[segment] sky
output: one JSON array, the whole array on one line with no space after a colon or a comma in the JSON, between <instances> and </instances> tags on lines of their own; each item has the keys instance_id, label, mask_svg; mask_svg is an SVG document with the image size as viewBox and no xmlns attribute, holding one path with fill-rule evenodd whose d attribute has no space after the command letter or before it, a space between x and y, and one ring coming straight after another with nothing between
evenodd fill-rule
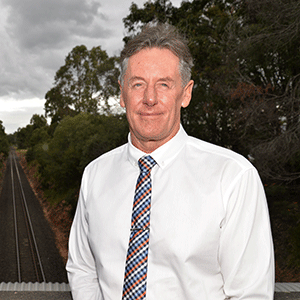
<instances>
[{"instance_id":1,"label":"sky","mask_svg":"<svg viewBox=\"0 0 300 300\"><path fill-rule=\"evenodd\" d=\"M126 32L122 19L129 14L129 7L133 1L141 8L146 0L6 0L0 0L0 39L1 43L0 52L0 118L7 134L11 134L30 123L31 118L33 114L44 115L45 94L53 87L55 73L64 63L65 58L75 46L84 45L89 49L96 46L101 46L102 50L106 50L110 56L119 54L124 45L122 40ZM181 0L171 0L172 5L179 7Z\"/></svg>"}]
</instances>

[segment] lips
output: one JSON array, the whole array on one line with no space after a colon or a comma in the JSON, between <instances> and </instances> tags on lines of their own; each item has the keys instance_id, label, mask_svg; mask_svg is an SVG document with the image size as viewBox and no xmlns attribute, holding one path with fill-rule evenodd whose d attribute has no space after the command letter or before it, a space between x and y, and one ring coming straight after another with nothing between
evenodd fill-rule
<instances>
[{"instance_id":1,"label":"lips","mask_svg":"<svg viewBox=\"0 0 300 300\"><path fill-rule=\"evenodd\" d=\"M155 117L159 116L163 114L162 112L138 112L139 115L145 117Z\"/></svg>"}]
</instances>

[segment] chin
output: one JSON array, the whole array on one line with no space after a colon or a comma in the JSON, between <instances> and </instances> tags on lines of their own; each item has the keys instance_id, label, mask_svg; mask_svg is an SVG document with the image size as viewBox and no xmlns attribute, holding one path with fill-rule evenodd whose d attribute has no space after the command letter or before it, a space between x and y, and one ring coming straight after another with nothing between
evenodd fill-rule
<instances>
[{"instance_id":1,"label":"chin","mask_svg":"<svg viewBox=\"0 0 300 300\"><path fill-rule=\"evenodd\" d=\"M163 132L159 130L152 129L146 130L144 129L146 128L142 128L145 130L142 131L140 131L140 136L145 138L146 139L154 139L155 141L156 137L158 139L160 139L160 138L163 134Z\"/></svg>"}]
</instances>

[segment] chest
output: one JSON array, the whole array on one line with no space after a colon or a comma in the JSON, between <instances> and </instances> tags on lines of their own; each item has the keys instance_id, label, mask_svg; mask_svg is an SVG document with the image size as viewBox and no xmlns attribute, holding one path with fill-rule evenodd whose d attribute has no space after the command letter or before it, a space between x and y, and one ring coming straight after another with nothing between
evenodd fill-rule
<instances>
[{"instance_id":1,"label":"chest","mask_svg":"<svg viewBox=\"0 0 300 300\"><path fill-rule=\"evenodd\" d=\"M216 255L218 248L220 226L224 213L221 190L216 180L212 180L205 172L194 172L190 169L184 170L181 165L180 171L166 172L154 171L152 175L152 193L150 219L150 252L163 259L171 256L180 261L184 261L188 258L197 255L207 262L206 255ZM137 175L133 173L122 179L116 175L114 179L110 178L109 186L100 182L90 195L87 203L89 212L87 218L89 225L90 244L97 248L101 245L101 251L109 252L117 246L120 254L127 251L133 200Z\"/></svg>"}]
</instances>

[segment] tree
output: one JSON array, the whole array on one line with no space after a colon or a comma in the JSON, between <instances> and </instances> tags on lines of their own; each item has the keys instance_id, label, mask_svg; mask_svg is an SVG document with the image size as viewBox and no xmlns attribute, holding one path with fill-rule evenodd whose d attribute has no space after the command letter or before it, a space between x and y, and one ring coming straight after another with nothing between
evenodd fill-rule
<instances>
[{"instance_id":1,"label":"tree","mask_svg":"<svg viewBox=\"0 0 300 300\"><path fill-rule=\"evenodd\" d=\"M86 113L80 113L73 117L68 116L63 119L57 127L52 138L35 146L35 157L40 165L39 172L43 181L43 185L46 190L48 197L58 202L62 199L71 204L75 210L77 198L76 196L79 190L82 173L86 165L91 161L100 155L126 142L128 132L128 128L126 120L124 116L116 116L94 115Z\"/></svg>"},{"instance_id":2,"label":"tree","mask_svg":"<svg viewBox=\"0 0 300 300\"><path fill-rule=\"evenodd\" d=\"M134 3L131 4L130 9L130 14L123 19L124 25L128 32L129 36L124 37L124 42L127 43L129 39L139 32L144 25L151 21L155 21L164 23L168 21L173 17L175 8L174 8L169 0L157 0L153 2L152 1L148 1L144 3L144 8L140 8Z\"/></svg>"},{"instance_id":3,"label":"tree","mask_svg":"<svg viewBox=\"0 0 300 300\"><path fill-rule=\"evenodd\" d=\"M45 127L47 125L47 121L45 117L42 115L35 114L31 117L30 122L31 126L32 125L33 130L43 127Z\"/></svg>"},{"instance_id":4,"label":"tree","mask_svg":"<svg viewBox=\"0 0 300 300\"><path fill-rule=\"evenodd\" d=\"M235 121L239 126L243 144L255 158L254 162L265 180L281 182L296 182L300 177L300 166L299 162L300 148L300 124L299 120L300 110L300 54L298 50L300 46L299 18L300 10L299 1L251 0L236 6L236 18L232 18L227 30L229 62L235 63L236 69L235 73L237 84L231 95L232 101L239 101L240 105L235 112Z\"/></svg>"},{"instance_id":5,"label":"tree","mask_svg":"<svg viewBox=\"0 0 300 300\"><path fill-rule=\"evenodd\" d=\"M4 156L4 158L8 156L9 150L9 143L7 135L5 133L5 129L3 125L3 123L0 119L0 157L2 157L1 154L1 152Z\"/></svg>"},{"instance_id":6,"label":"tree","mask_svg":"<svg viewBox=\"0 0 300 300\"><path fill-rule=\"evenodd\" d=\"M130 8L130 13L123 21L129 34L125 42L145 24L150 21L167 21L175 26L188 37L189 44L194 60L193 77L195 84L192 102L182 113L182 123L189 134L234 150L246 156L255 157L254 162L265 181L274 180L281 182L295 181L300 177L298 160L300 147L299 110L300 63L299 20L300 8L299 1L254 0L240 1L197 0L182 2L179 8L172 7L169 1L155 1L146 2L141 10L134 3Z\"/></svg>"},{"instance_id":7,"label":"tree","mask_svg":"<svg viewBox=\"0 0 300 300\"><path fill-rule=\"evenodd\" d=\"M226 43L222 40L226 26L231 17L231 1L222 1L200 0L188 2L183 2L179 8L173 7L170 1L149 1L144 4L144 8L139 9L136 4L132 4L130 8L130 13L123 21L129 35L123 40L126 42L133 35L139 32L142 26L151 21L168 22L176 27L187 37L190 49L194 59L194 66L192 76L195 83L193 94L193 98L190 104L182 113L182 123L189 134L220 145L231 147L238 149L236 143L235 134L232 134L232 126L230 126L230 108L226 97L229 90L228 84L230 83L232 69L226 66Z\"/></svg>"},{"instance_id":8,"label":"tree","mask_svg":"<svg viewBox=\"0 0 300 300\"><path fill-rule=\"evenodd\" d=\"M46 118L42 115L35 114L31 117L30 121L30 125L29 123L26 127L20 128L19 127L16 133L16 141L19 149L27 149L34 146L38 141L38 139L32 139L34 132L38 129L44 128L48 128L48 126Z\"/></svg>"},{"instance_id":9,"label":"tree","mask_svg":"<svg viewBox=\"0 0 300 300\"><path fill-rule=\"evenodd\" d=\"M117 60L115 57L109 57L105 51L101 50L100 45L89 50L83 45L74 47L65 60L65 65L60 68L56 73L54 87L49 90L45 96L45 109L46 115L52 117L55 121L60 120L67 115L73 116L80 112L86 112L94 114L98 113L100 101L102 101L103 109L109 109L107 100L111 97L117 95L119 91L118 82L119 70L116 66Z\"/></svg>"},{"instance_id":10,"label":"tree","mask_svg":"<svg viewBox=\"0 0 300 300\"><path fill-rule=\"evenodd\" d=\"M27 125L27 126L22 128L18 128L16 132L16 139L17 145L19 149L27 149L30 145L29 143L32 132L32 125Z\"/></svg>"}]
</instances>

